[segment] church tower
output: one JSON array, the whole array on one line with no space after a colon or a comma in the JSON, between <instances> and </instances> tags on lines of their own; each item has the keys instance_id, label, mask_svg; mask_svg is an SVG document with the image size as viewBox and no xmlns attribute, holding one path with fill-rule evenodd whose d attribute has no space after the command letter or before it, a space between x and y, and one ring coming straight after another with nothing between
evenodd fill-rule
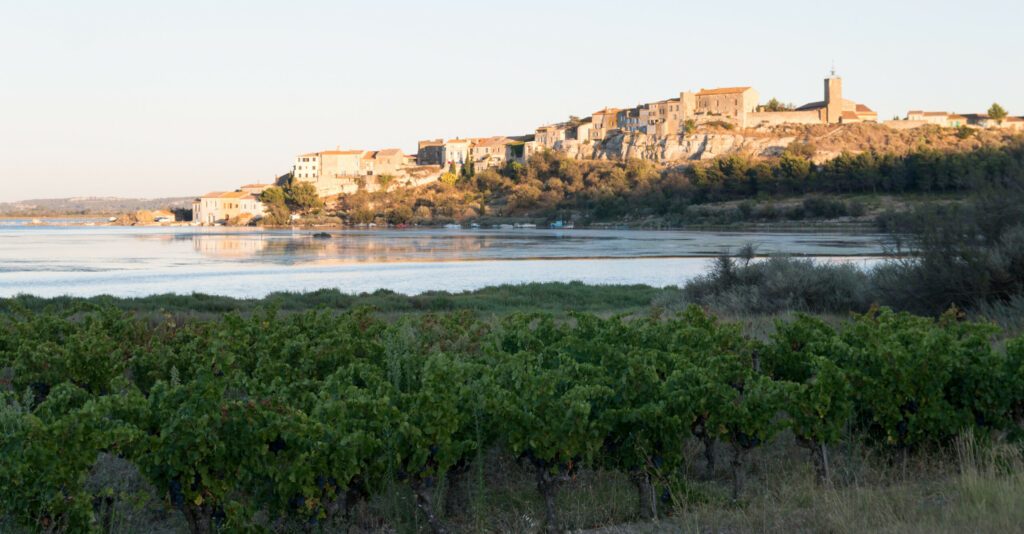
<instances>
[{"instance_id":1,"label":"church tower","mask_svg":"<svg viewBox=\"0 0 1024 534\"><path fill-rule=\"evenodd\" d=\"M841 77L837 76L833 70L831 76L825 79L825 94L826 116L826 122L830 124L837 124L841 122L843 108L842 85L842 81Z\"/></svg>"}]
</instances>

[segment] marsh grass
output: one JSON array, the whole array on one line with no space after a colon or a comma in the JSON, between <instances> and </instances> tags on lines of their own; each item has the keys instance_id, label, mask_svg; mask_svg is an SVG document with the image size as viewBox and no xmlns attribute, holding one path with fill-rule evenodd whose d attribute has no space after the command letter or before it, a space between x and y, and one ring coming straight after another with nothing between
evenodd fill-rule
<instances>
[{"instance_id":1,"label":"marsh grass","mask_svg":"<svg viewBox=\"0 0 1024 534\"><path fill-rule=\"evenodd\" d=\"M643 285L589 285L579 282L566 282L492 286L472 291L455 293L433 291L411 296L382 289L372 293L350 294L334 289L325 289L303 293L277 292L262 298L247 299L198 294L183 295L167 294L135 298L100 296L87 298L69 297L41 298L25 294L0 300L0 314L22 309L38 312L50 310L62 312L108 306L143 315L171 314L194 319L208 319L233 310L247 315L261 308L273 307L284 313L323 309L335 311L345 311L361 307L373 308L383 315L458 311L467 310L483 316L500 315L516 312L548 312L565 313L571 311L607 314L640 312L650 308L653 302L678 302L680 290L674 287L659 288Z\"/></svg>"}]
</instances>

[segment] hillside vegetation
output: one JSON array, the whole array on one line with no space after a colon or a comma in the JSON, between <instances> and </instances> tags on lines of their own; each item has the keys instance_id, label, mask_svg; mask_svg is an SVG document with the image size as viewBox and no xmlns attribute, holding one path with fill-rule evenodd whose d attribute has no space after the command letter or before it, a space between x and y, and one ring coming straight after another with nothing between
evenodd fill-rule
<instances>
[{"instance_id":1,"label":"hillside vegetation","mask_svg":"<svg viewBox=\"0 0 1024 534\"><path fill-rule=\"evenodd\" d=\"M434 224L450 222L488 221L494 218L542 221L573 220L584 225L603 222L680 226L688 224L827 219L864 216L866 203L837 197L861 195L900 197L909 196L940 201L1019 180L1024 176L1024 138L981 132L964 140L946 130L934 129L933 135L918 131L919 141L911 146L896 145L887 137L866 151L844 151L821 163L814 163L827 140L817 137L813 144L794 141L779 157L757 158L735 154L681 166L660 166L648 161L575 161L553 150L532 156L525 165L513 163L501 169L467 171L451 183L440 182L423 188L372 193L362 192L336 199L326 209L347 223ZM706 205L730 201L739 203L724 214ZM778 209L778 205L793 198L805 199L798 209ZM907 132L891 132L891 136L906 140ZM834 129L837 137L856 134Z\"/></svg>"}]
</instances>

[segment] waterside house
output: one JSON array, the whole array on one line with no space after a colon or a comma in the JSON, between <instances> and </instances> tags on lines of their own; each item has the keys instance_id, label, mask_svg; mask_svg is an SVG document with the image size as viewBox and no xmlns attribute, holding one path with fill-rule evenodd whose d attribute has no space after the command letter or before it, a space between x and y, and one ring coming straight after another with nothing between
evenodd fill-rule
<instances>
[{"instance_id":1,"label":"waterside house","mask_svg":"<svg viewBox=\"0 0 1024 534\"><path fill-rule=\"evenodd\" d=\"M192 208L192 220L194 224L207 225L224 224L230 222L244 223L262 217L266 212L265 206L259 200L256 195L243 191L234 191L232 192L212 192L201 196L193 201Z\"/></svg>"}]
</instances>

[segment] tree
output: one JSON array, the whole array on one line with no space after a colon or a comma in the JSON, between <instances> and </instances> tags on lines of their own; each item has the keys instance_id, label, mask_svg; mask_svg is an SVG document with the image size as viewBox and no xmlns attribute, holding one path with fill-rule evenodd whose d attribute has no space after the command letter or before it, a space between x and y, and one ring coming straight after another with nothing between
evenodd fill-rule
<instances>
[{"instance_id":1,"label":"tree","mask_svg":"<svg viewBox=\"0 0 1024 534\"><path fill-rule=\"evenodd\" d=\"M300 182L294 184L286 191L288 203L291 207L297 211L309 211L315 209L323 208L323 202L320 198L314 185L308 182Z\"/></svg>"},{"instance_id":2,"label":"tree","mask_svg":"<svg viewBox=\"0 0 1024 534\"><path fill-rule=\"evenodd\" d=\"M771 112L792 111L794 108L793 104L783 103L775 98L772 98L762 109L767 112Z\"/></svg>"},{"instance_id":3,"label":"tree","mask_svg":"<svg viewBox=\"0 0 1024 534\"><path fill-rule=\"evenodd\" d=\"M395 176L388 174L384 174L378 176L377 180L381 191L387 192L394 181L395 180Z\"/></svg>"},{"instance_id":4,"label":"tree","mask_svg":"<svg viewBox=\"0 0 1024 534\"><path fill-rule=\"evenodd\" d=\"M993 103L989 109L987 113L990 119L996 120L998 124L1002 124L1003 120L1008 116L1008 112L998 103Z\"/></svg>"},{"instance_id":5,"label":"tree","mask_svg":"<svg viewBox=\"0 0 1024 534\"><path fill-rule=\"evenodd\" d=\"M266 224L278 226L289 224L291 212L287 204L287 196L284 190L279 187L271 187L261 192L259 197L261 202L266 206L267 212L263 219Z\"/></svg>"}]
</instances>

